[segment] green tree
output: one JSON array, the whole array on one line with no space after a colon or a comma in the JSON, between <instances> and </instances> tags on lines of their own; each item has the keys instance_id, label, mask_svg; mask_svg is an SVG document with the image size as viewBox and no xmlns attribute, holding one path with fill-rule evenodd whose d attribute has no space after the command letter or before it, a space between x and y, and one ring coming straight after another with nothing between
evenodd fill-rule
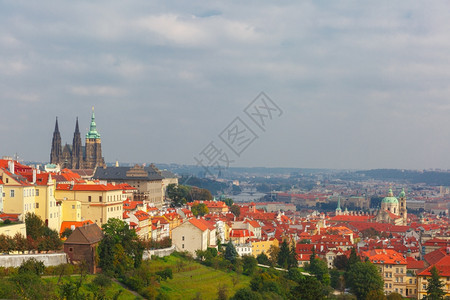
<instances>
[{"instance_id":1,"label":"green tree","mask_svg":"<svg viewBox=\"0 0 450 300\"><path fill-rule=\"evenodd\" d=\"M252 275L257 268L257 259L252 256L246 255L242 257L243 270L243 274L248 275Z\"/></svg>"},{"instance_id":2,"label":"green tree","mask_svg":"<svg viewBox=\"0 0 450 300\"><path fill-rule=\"evenodd\" d=\"M240 215L240 206L235 204L233 204L230 208L230 212L234 214L237 217L241 216Z\"/></svg>"},{"instance_id":3,"label":"green tree","mask_svg":"<svg viewBox=\"0 0 450 300\"><path fill-rule=\"evenodd\" d=\"M233 200L230 198L226 198L223 200L225 204L229 207L231 207L233 204Z\"/></svg>"},{"instance_id":4,"label":"green tree","mask_svg":"<svg viewBox=\"0 0 450 300\"><path fill-rule=\"evenodd\" d=\"M352 293L356 296L358 300L365 300L369 292L374 291L378 291L383 292L383 288L384 282L375 265L374 265L369 261L364 262L357 262L352 265L347 273L347 286L349 286Z\"/></svg>"},{"instance_id":5,"label":"green tree","mask_svg":"<svg viewBox=\"0 0 450 300\"><path fill-rule=\"evenodd\" d=\"M169 199L170 197L171 203L171 207L180 207L187 203L188 199L190 199L189 191L189 187L182 185L173 184L169 184L167 187L167 195Z\"/></svg>"},{"instance_id":6,"label":"green tree","mask_svg":"<svg viewBox=\"0 0 450 300\"><path fill-rule=\"evenodd\" d=\"M46 227L44 223L40 217L33 213L28 212L25 216L25 222L27 235L31 236L34 240L36 240L41 237L44 233L44 228Z\"/></svg>"},{"instance_id":7,"label":"green tree","mask_svg":"<svg viewBox=\"0 0 450 300\"><path fill-rule=\"evenodd\" d=\"M288 260L288 269L293 268L297 268L298 266L297 256L296 251L296 246L294 241L293 240L290 246Z\"/></svg>"},{"instance_id":8,"label":"green tree","mask_svg":"<svg viewBox=\"0 0 450 300\"><path fill-rule=\"evenodd\" d=\"M271 261L270 261L268 256L264 253L266 252L263 252L259 254L256 259L259 264L268 265L270 266L271 265Z\"/></svg>"},{"instance_id":9,"label":"green tree","mask_svg":"<svg viewBox=\"0 0 450 300\"><path fill-rule=\"evenodd\" d=\"M357 253L355 248L353 247L351 250L350 255L348 260L347 269L347 270L356 263L361 261L361 260Z\"/></svg>"},{"instance_id":10,"label":"green tree","mask_svg":"<svg viewBox=\"0 0 450 300\"><path fill-rule=\"evenodd\" d=\"M291 299L312 300L318 300L325 299L321 282L313 276L304 276L300 278L298 283L295 287L291 289L290 293Z\"/></svg>"},{"instance_id":11,"label":"green tree","mask_svg":"<svg viewBox=\"0 0 450 300\"><path fill-rule=\"evenodd\" d=\"M224 257L229 261L233 263L235 262L238 256L238 254L235 247L231 241L227 244Z\"/></svg>"},{"instance_id":12,"label":"green tree","mask_svg":"<svg viewBox=\"0 0 450 300\"><path fill-rule=\"evenodd\" d=\"M73 230L70 228L65 228L65 229L61 234L61 238L67 238L72 234Z\"/></svg>"},{"instance_id":13,"label":"green tree","mask_svg":"<svg viewBox=\"0 0 450 300\"><path fill-rule=\"evenodd\" d=\"M39 276L43 274L45 267L43 262L39 261L34 258L30 258L22 262L18 269L18 273L22 274L25 273L31 273Z\"/></svg>"},{"instance_id":14,"label":"green tree","mask_svg":"<svg viewBox=\"0 0 450 300\"><path fill-rule=\"evenodd\" d=\"M190 188L189 193L192 200L212 200L213 198L211 193L209 190L202 188L200 188L193 186L191 187Z\"/></svg>"},{"instance_id":15,"label":"green tree","mask_svg":"<svg viewBox=\"0 0 450 300\"><path fill-rule=\"evenodd\" d=\"M289 256L290 256L289 246L286 240L283 240L283 241L280 246L280 250L277 257L277 264L282 268L283 268L287 269L288 265Z\"/></svg>"},{"instance_id":16,"label":"green tree","mask_svg":"<svg viewBox=\"0 0 450 300\"><path fill-rule=\"evenodd\" d=\"M233 297L230 298L230 300L261 300L263 299L261 295L247 287L243 288L242 288L237 291L236 292Z\"/></svg>"},{"instance_id":17,"label":"green tree","mask_svg":"<svg viewBox=\"0 0 450 300\"><path fill-rule=\"evenodd\" d=\"M313 257L315 258L311 259L310 260L310 264L308 268L309 272L314 275L315 275L318 280L325 286L331 285L330 284L330 276L328 270L327 263L324 261L318 258Z\"/></svg>"},{"instance_id":18,"label":"green tree","mask_svg":"<svg viewBox=\"0 0 450 300\"><path fill-rule=\"evenodd\" d=\"M191 208L191 210L194 216L203 216L207 214L208 214L209 210L205 203L198 203L196 204L194 204Z\"/></svg>"},{"instance_id":19,"label":"green tree","mask_svg":"<svg viewBox=\"0 0 450 300\"><path fill-rule=\"evenodd\" d=\"M439 273L438 269L434 266L430 269L431 276L428 281L426 298L428 300L437 300L444 299L445 293L444 289L444 284L440 279Z\"/></svg>"},{"instance_id":20,"label":"green tree","mask_svg":"<svg viewBox=\"0 0 450 300\"><path fill-rule=\"evenodd\" d=\"M103 224L102 227L104 233L104 237L98 248L99 257L100 259L99 264L101 268L111 275L123 275L126 270L131 267L139 267L142 261L142 256L144 248L143 242L139 240L135 231L130 229L127 223L121 220L113 218L110 218L107 223Z\"/></svg>"},{"instance_id":21,"label":"green tree","mask_svg":"<svg viewBox=\"0 0 450 300\"><path fill-rule=\"evenodd\" d=\"M274 245L271 245L268 251L270 262L271 260L271 265L273 266L277 265L278 261L278 255L280 251L280 248Z\"/></svg>"},{"instance_id":22,"label":"green tree","mask_svg":"<svg viewBox=\"0 0 450 300\"><path fill-rule=\"evenodd\" d=\"M349 261L346 255L337 255L333 261L333 265L339 270L346 270L348 265Z\"/></svg>"}]
</instances>

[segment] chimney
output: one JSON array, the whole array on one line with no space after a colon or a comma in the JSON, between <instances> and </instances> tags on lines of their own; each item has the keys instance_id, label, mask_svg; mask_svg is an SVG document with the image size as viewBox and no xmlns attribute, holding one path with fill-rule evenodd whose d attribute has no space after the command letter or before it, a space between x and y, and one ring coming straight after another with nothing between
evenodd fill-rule
<instances>
[{"instance_id":1,"label":"chimney","mask_svg":"<svg viewBox=\"0 0 450 300\"><path fill-rule=\"evenodd\" d=\"M15 168L14 164L14 160L9 160L8 163L8 167L9 171L13 174L15 174L14 170Z\"/></svg>"},{"instance_id":2,"label":"chimney","mask_svg":"<svg viewBox=\"0 0 450 300\"><path fill-rule=\"evenodd\" d=\"M32 184L35 184L36 182L36 169L33 169L33 170Z\"/></svg>"}]
</instances>

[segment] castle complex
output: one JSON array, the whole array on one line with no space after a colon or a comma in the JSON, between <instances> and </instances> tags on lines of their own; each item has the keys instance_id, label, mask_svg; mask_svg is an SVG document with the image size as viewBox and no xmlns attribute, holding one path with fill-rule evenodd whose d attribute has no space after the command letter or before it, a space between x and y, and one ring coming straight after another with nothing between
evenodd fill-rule
<instances>
[{"instance_id":1,"label":"castle complex","mask_svg":"<svg viewBox=\"0 0 450 300\"><path fill-rule=\"evenodd\" d=\"M58 119L56 119L55 129L53 135L50 159L50 163L60 165L61 168L78 169L93 169L97 167L104 167L105 165L104 158L102 157L101 142L100 135L97 130L95 120L94 108L92 110L92 114L89 132L86 135L85 142L85 146L82 146L81 135L79 130L78 119L77 117L72 145L66 144L62 149L61 138L58 125Z\"/></svg>"}]
</instances>

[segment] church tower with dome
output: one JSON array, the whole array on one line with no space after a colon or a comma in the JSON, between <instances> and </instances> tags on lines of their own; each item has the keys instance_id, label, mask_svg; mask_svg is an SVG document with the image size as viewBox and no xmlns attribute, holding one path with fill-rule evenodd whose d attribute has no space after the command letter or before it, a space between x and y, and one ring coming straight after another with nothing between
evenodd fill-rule
<instances>
[{"instance_id":1,"label":"church tower with dome","mask_svg":"<svg viewBox=\"0 0 450 300\"><path fill-rule=\"evenodd\" d=\"M404 190L399 194L400 202L393 194L392 189L389 189L387 196L383 198L381 203L381 207L378 213L375 218L375 222L384 223L388 223L396 225L407 225L407 219L406 196Z\"/></svg>"}]
</instances>

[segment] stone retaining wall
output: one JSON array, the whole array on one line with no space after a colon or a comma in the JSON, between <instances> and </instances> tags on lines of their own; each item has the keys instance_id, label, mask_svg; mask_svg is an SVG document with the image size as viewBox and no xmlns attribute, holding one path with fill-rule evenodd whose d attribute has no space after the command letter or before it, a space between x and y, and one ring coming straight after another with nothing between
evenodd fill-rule
<instances>
[{"instance_id":1,"label":"stone retaining wall","mask_svg":"<svg viewBox=\"0 0 450 300\"><path fill-rule=\"evenodd\" d=\"M23 261L33 258L44 263L45 266L55 266L61 264L67 263L67 257L65 253L54 253L50 254L27 254L5 255L0 255L0 267L19 267Z\"/></svg>"},{"instance_id":2,"label":"stone retaining wall","mask_svg":"<svg viewBox=\"0 0 450 300\"><path fill-rule=\"evenodd\" d=\"M169 256L171 254L175 251L175 245L174 245L169 248L160 249L154 250L144 250L143 256L143 260L147 260L152 258L150 256L155 255L159 257Z\"/></svg>"}]
</instances>

